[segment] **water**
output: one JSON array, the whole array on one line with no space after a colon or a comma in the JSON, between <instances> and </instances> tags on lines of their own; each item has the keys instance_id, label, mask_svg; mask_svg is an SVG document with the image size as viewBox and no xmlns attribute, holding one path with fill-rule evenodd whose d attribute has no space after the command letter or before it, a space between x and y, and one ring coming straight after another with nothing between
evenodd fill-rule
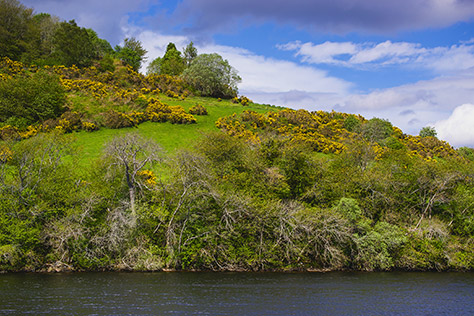
<instances>
[{"instance_id":1,"label":"water","mask_svg":"<svg viewBox=\"0 0 474 316\"><path fill-rule=\"evenodd\" d=\"M474 273L274 273L123 273L111 272L107 273L31 274L25 273L0 275L0 315L30 314L35 315L474 315Z\"/></svg>"}]
</instances>

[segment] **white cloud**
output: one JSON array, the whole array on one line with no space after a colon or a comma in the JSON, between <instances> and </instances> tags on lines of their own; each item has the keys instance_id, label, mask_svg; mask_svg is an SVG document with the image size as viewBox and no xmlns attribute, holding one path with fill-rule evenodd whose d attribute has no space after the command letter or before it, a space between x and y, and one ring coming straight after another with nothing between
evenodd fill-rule
<instances>
[{"instance_id":1,"label":"white cloud","mask_svg":"<svg viewBox=\"0 0 474 316\"><path fill-rule=\"evenodd\" d=\"M457 147L466 146L474 148L474 104L464 104L457 107L447 119L436 122L434 126L438 134L438 138L448 141L452 145Z\"/></svg>"},{"instance_id":2,"label":"white cloud","mask_svg":"<svg viewBox=\"0 0 474 316\"><path fill-rule=\"evenodd\" d=\"M474 41L469 41L448 47L442 47L426 48L417 43L387 41L379 43L328 42L320 44L306 43L302 43L298 41L276 46L282 50L295 51L295 56L301 57L301 61L313 64L328 64L349 67L371 66L376 67L394 64L408 64L412 67L419 67L431 70L437 73L450 73L461 70L465 70L474 67Z\"/></svg>"},{"instance_id":3,"label":"white cloud","mask_svg":"<svg viewBox=\"0 0 474 316\"><path fill-rule=\"evenodd\" d=\"M403 42L393 43L390 41L385 41L374 46L360 49L357 53L352 56L349 62L353 64L359 64L379 61L385 64L403 63L417 56L426 52L426 49L420 48L420 45L411 43Z\"/></svg>"},{"instance_id":4,"label":"white cloud","mask_svg":"<svg viewBox=\"0 0 474 316\"><path fill-rule=\"evenodd\" d=\"M315 93L346 93L350 86L350 84L344 80L329 76L326 72L309 66L299 65L293 62L269 58L255 54L245 49L225 46L214 45L210 45L205 47L200 48L200 52L216 52L223 56L233 67L237 68L242 79L242 83L239 87L242 91L253 92L279 92L295 90L300 90Z\"/></svg>"},{"instance_id":5,"label":"white cloud","mask_svg":"<svg viewBox=\"0 0 474 316\"><path fill-rule=\"evenodd\" d=\"M303 43L296 41L281 45L276 46L280 49L290 51L297 50L295 56L302 56L302 61L315 64L346 64L344 57L348 55L353 56L359 50L358 45L350 42L330 42L328 41L322 44L315 45L311 43Z\"/></svg>"}]
</instances>

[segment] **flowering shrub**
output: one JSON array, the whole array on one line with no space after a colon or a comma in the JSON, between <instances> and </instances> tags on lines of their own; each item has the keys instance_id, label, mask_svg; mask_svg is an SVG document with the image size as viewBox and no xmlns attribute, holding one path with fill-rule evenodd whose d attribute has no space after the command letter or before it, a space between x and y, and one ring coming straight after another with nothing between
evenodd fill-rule
<instances>
[{"instance_id":1,"label":"flowering shrub","mask_svg":"<svg viewBox=\"0 0 474 316\"><path fill-rule=\"evenodd\" d=\"M19 139L21 138L18 131L18 128L15 127L10 125L4 125L6 126L0 127L0 139L3 140L14 140Z\"/></svg>"},{"instance_id":2,"label":"flowering shrub","mask_svg":"<svg viewBox=\"0 0 474 316\"><path fill-rule=\"evenodd\" d=\"M187 124L196 123L196 120L193 115L186 113L184 109L180 106L169 106L156 99L152 99L149 104L147 108L146 113L149 119L153 122L164 122L169 121L174 124Z\"/></svg>"},{"instance_id":3,"label":"flowering shrub","mask_svg":"<svg viewBox=\"0 0 474 316\"><path fill-rule=\"evenodd\" d=\"M335 119L336 114L321 111L317 112L310 112L303 110L294 110L286 109L278 112L271 112L265 115L252 111L245 110L238 118L235 114L229 117L219 119L216 123L216 126L224 130L230 135L249 140L254 141L259 139L258 135L262 133L267 134L269 133L278 135L291 142L301 142L310 145L315 151L319 151L325 153L339 153L344 149L343 138L348 134L347 130L343 129L343 117Z\"/></svg>"},{"instance_id":4,"label":"flowering shrub","mask_svg":"<svg viewBox=\"0 0 474 316\"><path fill-rule=\"evenodd\" d=\"M146 184L144 185L153 186L157 184L157 179L155 174L150 170L142 170L137 173L137 174L140 179Z\"/></svg>"},{"instance_id":5,"label":"flowering shrub","mask_svg":"<svg viewBox=\"0 0 474 316\"><path fill-rule=\"evenodd\" d=\"M183 108L180 106L170 106L171 112L169 115L169 121L174 124L191 124L196 123L196 120L194 116L185 112Z\"/></svg>"},{"instance_id":6,"label":"flowering shrub","mask_svg":"<svg viewBox=\"0 0 474 316\"><path fill-rule=\"evenodd\" d=\"M2 164L7 162L12 159L13 153L9 147L6 144L2 143L0 145L0 163L2 163Z\"/></svg>"},{"instance_id":7,"label":"flowering shrub","mask_svg":"<svg viewBox=\"0 0 474 316\"><path fill-rule=\"evenodd\" d=\"M241 96L239 100L242 105L244 106L248 106L249 103L252 102L250 99L244 96Z\"/></svg>"},{"instance_id":8,"label":"flowering shrub","mask_svg":"<svg viewBox=\"0 0 474 316\"><path fill-rule=\"evenodd\" d=\"M0 59L0 69L4 74L12 76L19 74L24 72L26 68L22 63L17 61L13 61L7 57L4 57Z\"/></svg>"},{"instance_id":9,"label":"flowering shrub","mask_svg":"<svg viewBox=\"0 0 474 316\"><path fill-rule=\"evenodd\" d=\"M104 119L104 125L108 128L117 129L121 128L132 127L136 125L136 124L132 117L126 114L114 111L110 111L104 114L103 113Z\"/></svg>"},{"instance_id":10,"label":"flowering shrub","mask_svg":"<svg viewBox=\"0 0 474 316\"><path fill-rule=\"evenodd\" d=\"M95 123L86 121L83 121L82 124L82 129L89 132L95 131L99 129L99 128Z\"/></svg>"},{"instance_id":11,"label":"flowering shrub","mask_svg":"<svg viewBox=\"0 0 474 316\"><path fill-rule=\"evenodd\" d=\"M189 109L189 113L195 115L207 115L208 113L206 108L200 104L196 104L196 105L192 107Z\"/></svg>"},{"instance_id":12,"label":"flowering shrub","mask_svg":"<svg viewBox=\"0 0 474 316\"><path fill-rule=\"evenodd\" d=\"M165 95L172 98L179 98L179 95L173 91L169 90L166 90Z\"/></svg>"}]
</instances>

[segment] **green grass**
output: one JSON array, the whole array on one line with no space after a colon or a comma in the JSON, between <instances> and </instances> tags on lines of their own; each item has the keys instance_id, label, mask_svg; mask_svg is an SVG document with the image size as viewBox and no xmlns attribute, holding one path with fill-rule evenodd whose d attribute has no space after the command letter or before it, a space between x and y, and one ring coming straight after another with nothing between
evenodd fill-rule
<instances>
[{"instance_id":1,"label":"green grass","mask_svg":"<svg viewBox=\"0 0 474 316\"><path fill-rule=\"evenodd\" d=\"M180 105L186 110L198 103L204 106L208 110L208 115L202 116L195 115L198 123L183 125L184 124L159 123L145 122L134 128L114 129L103 128L94 132L86 132L84 131L75 133L77 147L80 153L79 158L77 162L79 166L87 166L94 160L100 157L107 142L116 136L125 134L131 132L136 132L145 137L153 139L164 149L165 153L171 154L180 149L193 147L206 133L219 130L215 127L215 123L218 118L234 114L235 113L239 114L246 110L251 110L262 113L278 110L279 108L267 105L255 104L249 104L249 106L243 106L240 104L234 104L228 100L219 101L213 98L191 97L184 100L178 100L165 97L162 97L162 102L171 105Z\"/></svg>"}]
</instances>

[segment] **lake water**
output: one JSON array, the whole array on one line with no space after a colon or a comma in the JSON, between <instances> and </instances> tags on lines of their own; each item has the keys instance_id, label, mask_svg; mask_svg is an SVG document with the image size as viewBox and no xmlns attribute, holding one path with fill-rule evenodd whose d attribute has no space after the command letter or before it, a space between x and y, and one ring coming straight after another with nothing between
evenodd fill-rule
<instances>
[{"instance_id":1,"label":"lake water","mask_svg":"<svg viewBox=\"0 0 474 316\"><path fill-rule=\"evenodd\" d=\"M351 273L347 272L313 273L200 273L186 272L134 273L96 273L35 274L25 273L0 275L0 315L30 314L35 315L474 315L474 273Z\"/></svg>"}]
</instances>

